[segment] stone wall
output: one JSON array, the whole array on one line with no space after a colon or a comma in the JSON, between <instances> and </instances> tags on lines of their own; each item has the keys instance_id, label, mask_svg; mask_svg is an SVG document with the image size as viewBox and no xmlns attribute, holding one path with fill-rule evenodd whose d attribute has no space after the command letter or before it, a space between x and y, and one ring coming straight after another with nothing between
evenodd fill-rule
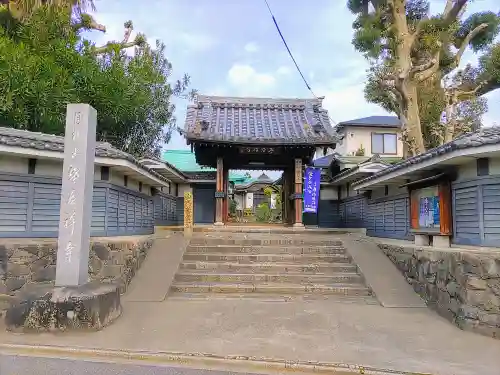
<instances>
[{"instance_id":1,"label":"stone wall","mask_svg":"<svg viewBox=\"0 0 500 375\"><path fill-rule=\"evenodd\" d=\"M56 267L57 243L53 240L27 240L21 243L8 242L0 243L0 316L6 310L20 292L35 284L53 284L55 279ZM154 241L148 235L139 237L125 237L105 238L92 240L89 264L89 280L114 281L119 282L121 294L125 292L131 280L141 265Z\"/></svg>"},{"instance_id":2,"label":"stone wall","mask_svg":"<svg viewBox=\"0 0 500 375\"><path fill-rule=\"evenodd\" d=\"M454 323L461 329L500 339L500 252L492 250L488 251L444 250L425 249L412 246L403 246L383 244L378 245L404 275L417 293L424 298L428 305L441 315Z\"/></svg>"}]
</instances>

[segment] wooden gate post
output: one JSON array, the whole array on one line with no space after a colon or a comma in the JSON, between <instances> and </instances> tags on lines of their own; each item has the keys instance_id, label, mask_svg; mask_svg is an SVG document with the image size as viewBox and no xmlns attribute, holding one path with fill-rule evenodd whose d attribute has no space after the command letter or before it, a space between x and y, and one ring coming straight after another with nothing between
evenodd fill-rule
<instances>
[{"instance_id":1,"label":"wooden gate post","mask_svg":"<svg viewBox=\"0 0 500 375\"><path fill-rule=\"evenodd\" d=\"M302 219L303 211L302 207L303 197L302 199L303 192L302 188L303 182L302 159L297 158L295 161L295 181L294 204L294 214L295 214L293 227L303 227Z\"/></svg>"},{"instance_id":2,"label":"wooden gate post","mask_svg":"<svg viewBox=\"0 0 500 375\"><path fill-rule=\"evenodd\" d=\"M224 195L225 197L224 188L224 175L223 160L222 156L217 158L216 190L215 194L216 202L216 210L215 225L221 226L224 225L223 219L224 203Z\"/></svg>"}]
</instances>

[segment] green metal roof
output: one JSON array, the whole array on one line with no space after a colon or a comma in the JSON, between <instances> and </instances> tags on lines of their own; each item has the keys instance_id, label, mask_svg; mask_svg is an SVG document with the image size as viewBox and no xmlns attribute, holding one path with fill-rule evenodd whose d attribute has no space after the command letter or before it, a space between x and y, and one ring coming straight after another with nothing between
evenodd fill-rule
<instances>
[{"instance_id":1,"label":"green metal roof","mask_svg":"<svg viewBox=\"0 0 500 375\"><path fill-rule=\"evenodd\" d=\"M172 165L178 169L183 172L212 172L216 171L216 169L199 165L196 161L195 154L189 150L165 150L162 155L162 160ZM230 181L239 184L246 182L248 179L246 176L234 173L230 173L229 178Z\"/></svg>"}]
</instances>

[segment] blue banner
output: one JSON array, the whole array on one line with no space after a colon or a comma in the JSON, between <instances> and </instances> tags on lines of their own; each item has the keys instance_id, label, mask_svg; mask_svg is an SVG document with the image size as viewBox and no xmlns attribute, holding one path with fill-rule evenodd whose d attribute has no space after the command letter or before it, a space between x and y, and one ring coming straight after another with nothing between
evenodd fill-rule
<instances>
[{"instance_id":1,"label":"blue banner","mask_svg":"<svg viewBox=\"0 0 500 375\"><path fill-rule=\"evenodd\" d=\"M308 167L305 172L305 179L303 199L304 199L304 206L303 213L317 213L319 197L320 187L320 181L321 171L320 169Z\"/></svg>"}]
</instances>

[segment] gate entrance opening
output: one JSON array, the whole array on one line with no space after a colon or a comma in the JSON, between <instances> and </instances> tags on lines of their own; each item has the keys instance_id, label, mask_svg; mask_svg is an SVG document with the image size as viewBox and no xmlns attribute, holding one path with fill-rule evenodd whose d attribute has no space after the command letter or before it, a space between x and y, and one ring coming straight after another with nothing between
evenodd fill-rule
<instances>
[{"instance_id":1,"label":"gate entrance opening","mask_svg":"<svg viewBox=\"0 0 500 375\"><path fill-rule=\"evenodd\" d=\"M302 213L303 166L312 164L313 156L318 148L334 148L338 138L331 126L327 112L322 107L322 99L282 99L222 97L198 95L196 103L188 107L184 132L187 142L195 153L197 163L203 166L216 168L215 205L215 225L223 225L228 222L229 196L229 170L282 170L281 186L282 216L283 223L299 227L303 226Z\"/></svg>"}]
</instances>

